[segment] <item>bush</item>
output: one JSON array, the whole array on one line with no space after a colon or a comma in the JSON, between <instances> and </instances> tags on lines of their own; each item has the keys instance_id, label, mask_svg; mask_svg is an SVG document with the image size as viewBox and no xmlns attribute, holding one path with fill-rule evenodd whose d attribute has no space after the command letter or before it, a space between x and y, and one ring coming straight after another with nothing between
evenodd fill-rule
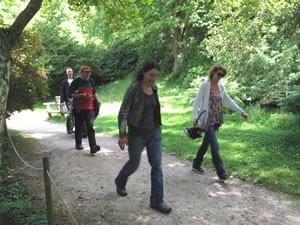
<instances>
[{"instance_id":1,"label":"bush","mask_svg":"<svg viewBox=\"0 0 300 225\"><path fill-rule=\"evenodd\" d=\"M173 54L173 41L172 36L170 32L170 28L166 24L158 22L154 22L146 27L142 32L142 36L137 50L139 62L138 60L138 67L146 61L150 59L156 60L159 63L162 73L165 74L172 72L174 63Z\"/></svg>"},{"instance_id":2,"label":"bush","mask_svg":"<svg viewBox=\"0 0 300 225\"><path fill-rule=\"evenodd\" d=\"M127 39L118 39L114 43L105 49L103 47L99 53L97 60L98 62L98 66L100 73L99 75L104 84L116 80L121 79L125 76L131 73L136 69L138 60L137 48L138 42L134 42Z\"/></svg>"},{"instance_id":3,"label":"bush","mask_svg":"<svg viewBox=\"0 0 300 225\"><path fill-rule=\"evenodd\" d=\"M48 90L46 82L46 76L43 68L38 66L36 62L38 58L43 52L43 48L40 36L36 33L29 30L25 30L17 43L13 49L11 55L12 59L11 68L10 84L10 89L8 97L7 110L7 116L8 116L15 111L20 111L24 109L33 109L34 105L38 102L42 101L48 94Z\"/></svg>"},{"instance_id":4,"label":"bush","mask_svg":"<svg viewBox=\"0 0 300 225\"><path fill-rule=\"evenodd\" d=\"M100 74L97 63L98 48L95 44L89 43L85 45L79 44L80 43L71 37L71 32L60 27L54 22L47 22L37 22L35 25L35 30L41 33L43 45L45 49L45 53L40 57L38 61L40 65L46 68L48 78L47 82L52 96L59 95L60 91L60 87L62 80L66 78L66 68L70 67L73 68L74 73L74 77L78 76L79 70L83 65L89 65L92 70L92 76L96 78ZM95 80L101 83L101 80Z\"/></svg>"},{"instance_id":5,"label":"bush","mask_svg":"<svg viewBox=\"0 0 300 225\"><path fill-rule=\"evenodd\" d=\"M260 0L250 5L245 2L241 2L237 5L231 1L226 1L223 3L216 3L215 11L212 11L212 16L219 19L209 28L209 37L204 41L209 54L216 61L223 63L228 69L228 76L232 79L229 81L236 81L240 86L239 90L242 101L248 104L256 104L277 107L279 106L278 99L292 86L300 82L299 71L299 41L300 34L299 19L299 6L298 1L293 0L289 3L283 2L273 2L268 4ZM228 9L223 11L222 5L227 3Z\"/></svg>"},{"instance_id":6,"label":"bush","mask_svg":"<svg viewBox=\"0 0 300 225\"><path fill-rule=\"evenodd\" d=\"M296 114L300 114L300 85L293 87L291 91L287 93L289 94L289 95L279 99L279 104L283 109L284 110L288 112L291 112Z\"/></svg>"}]
</instances>

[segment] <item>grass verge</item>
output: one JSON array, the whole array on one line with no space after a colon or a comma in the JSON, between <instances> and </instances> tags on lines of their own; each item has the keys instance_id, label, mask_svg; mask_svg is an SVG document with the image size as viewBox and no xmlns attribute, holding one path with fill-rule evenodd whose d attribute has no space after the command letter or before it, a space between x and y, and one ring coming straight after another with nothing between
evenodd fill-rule
<instances>
[{"instance_id":1,"label":"grass verge","mask_svg":"<svg viewBox=\"0 0 300 225\"><path fill-rule=\"evenodd\" d=\"M27 167L21 162L8 142L5 142L6 150L3 155L3 164L0 168L0 224L11 225L48 225L46 214L44 187L42 171L36 171ZM42 167L42 158L46 153L41 150L41 146L35 139L27 137L16 131L10 131L10 135L19 154L29 163L38 167ZM57 225L65 224L60 221L59 214L55 214L58 216L55 219Z\"/></svg>"}]
</instances>

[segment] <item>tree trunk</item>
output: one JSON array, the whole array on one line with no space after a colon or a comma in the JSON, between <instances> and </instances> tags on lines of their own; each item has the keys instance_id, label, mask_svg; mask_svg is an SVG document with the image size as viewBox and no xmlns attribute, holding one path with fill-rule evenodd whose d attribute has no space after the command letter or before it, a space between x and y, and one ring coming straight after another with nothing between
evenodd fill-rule
<instances>
[{"instance_id":1,"label":"tree trunk","mask_svg":"<svg viewBox=\"0 0 300 225\"><path fill-rule=\"evenodd\" d=\"M2 29L0 31L0 85L0 97L1 95L0 102L0 165L2 162L2 155L4 148L3 144L5 133L5 129L4 124L5 126L7 100L8 98L9 87L10 67L10 46L8 42L7 41L7 34L8 30Z\"/></svg>"},{"instance_id":2,"label":"tree trunk","mask_svg":"<svg viewBox=\"0 0 300 225\"><path fill-rule=\"evenodd\" d=\"M38 11L40 8L43 0L31 0L28 4L26 8L22 11L11 26L10 28L6 29L0 29L0 98L0 157L0 166L2 163L2 155L4 148L3 142L5 135L5 128L6 112L8 96L9 88L10 69L11 59L11 50L14 45L24 29L29 22Z\"/></svg>"},{"instance_id":3,"label":"tree trunk","mask_svg":"<svg viewBox=\"0 0 300 225\"><path fill-rule=\"evenodd\" d=\"M174 64L174 68L181 64L184 54L185 40L184 42L183 35L183 29L180 27L177 27L173 28L173 39L174 37L173 48Z\"/></svg>"}]
</instances>

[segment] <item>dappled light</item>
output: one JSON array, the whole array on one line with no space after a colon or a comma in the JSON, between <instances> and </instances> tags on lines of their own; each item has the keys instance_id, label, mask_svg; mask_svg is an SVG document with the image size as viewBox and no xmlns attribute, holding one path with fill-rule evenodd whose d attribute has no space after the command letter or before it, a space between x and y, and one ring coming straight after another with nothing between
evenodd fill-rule
<instances>
[{"instance_id":1,"label":"dappled light","mask_svg":"<svg viewBox=\"0 0 300 225\"><path fill-rule=\"evenodd\" d=\"M186 165L182 163L170 163L165 166L171 167L184 166Z\"/></svg>"},{"instance_id":2,"label":"dappled light","mask_svg":"<svg viewBox=\"0 0 300 225\"><path fill-rule=\"evenodd\" d=\"M100 111L101 115L105 116L108 115L117 115L119 111L120 107L121 104L119 103L111 103L109 104L103 104L103 106L101 106Z\"/></svg>"}]
</instances>

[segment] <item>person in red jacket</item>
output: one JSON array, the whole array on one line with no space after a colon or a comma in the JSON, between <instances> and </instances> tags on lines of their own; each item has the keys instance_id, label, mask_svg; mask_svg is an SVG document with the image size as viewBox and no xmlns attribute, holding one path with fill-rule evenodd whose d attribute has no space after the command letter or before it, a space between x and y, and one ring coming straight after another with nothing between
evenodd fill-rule
<instances>
[{"instance_id":1,"label":"person in red jacket","mask_svg":"<svg viewBox=\"0 0 300 225\"><path fill-rule=\"evenodd\" d=\"M67 117L66 127L68 135L73 133L74 123L74 115L73 108L72 103L73 105L73 99L69 97L68 92L69 94L69 88L73 80L73 71L70 67L66 69L66 73L67 77L63 80L61 84L60 95L61 104L65 104L69 112L68 116ZM85 138L87 137L87 131L85 122L83 122L82 125L82 137Z\"/></svg>"},{"instance_id":2,"label":"person in red jacket","mask_svg":"<svg viewBox=\"0 0 300 225\"><path fill-rule=\"evenodd\" d=\"M69 92L69 96L73 97L73 103L75 110L75 135L76 149L79 150L85 149L82 145L82 134L81 126L84 120L86 122L88 139L90 148L90 153L93 154L100 150L100 146L96 144L95 131L93 127L94 124L95 114L93 102L94 97L100 107L101 103L97 94L95 85L94 81L91 77L90 79L91 69L89 66L83 66L80 70L80 74L81 76L73 80L70 87Z\"/></svg>"}]
</instances>

